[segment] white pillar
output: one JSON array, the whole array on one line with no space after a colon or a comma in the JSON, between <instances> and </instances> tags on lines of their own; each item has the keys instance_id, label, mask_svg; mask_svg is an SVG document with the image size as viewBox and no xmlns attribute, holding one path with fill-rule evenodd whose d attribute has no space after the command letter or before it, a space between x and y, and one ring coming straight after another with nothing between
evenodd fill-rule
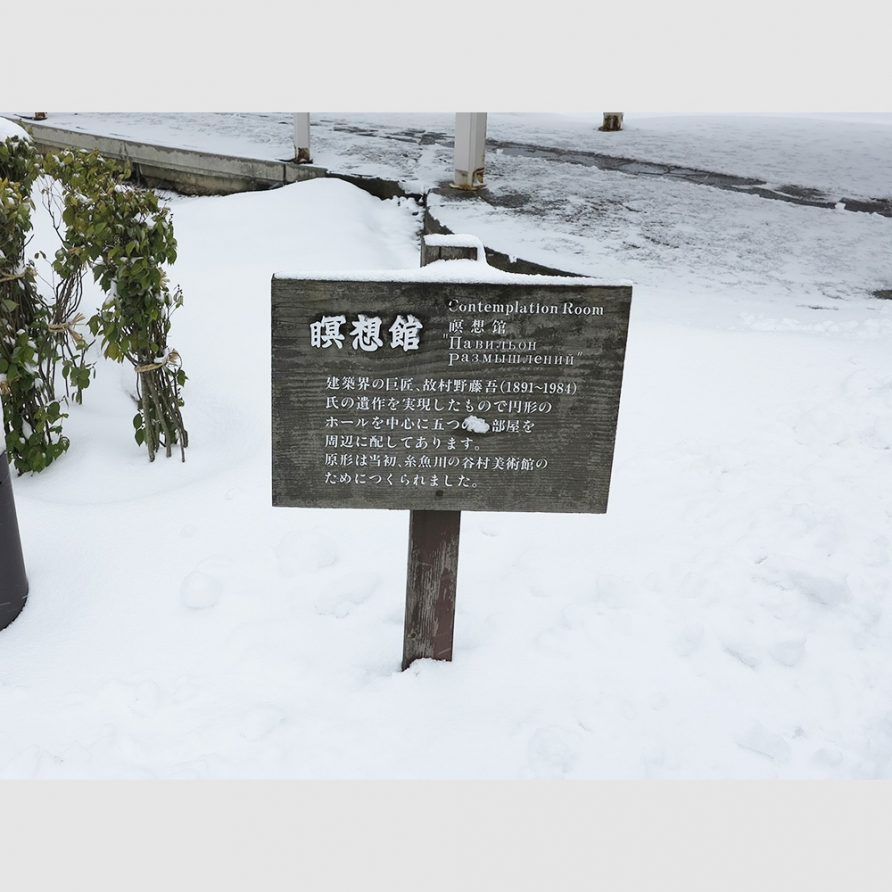
<instances>
[{"instance_id":1,"label":"white pillar","mask_svg":"<svg viewBox=\"0 0 892 892\"><path fill-rule=\"evenodd\" d=\"M456 113L455 119L454 166L454 187L467 190L475 190L484 186L484 167L487 113Z\"/></svg>"},{"instance_id":2,"label":"white pillar","mask_svg":"<svg viewBox=\"0 0 892 892\"><path fill-rule=\"evenodd\" d=\"M294 160L298 163L309 163L313 160L310 151L310 118L309 113L294 113Z\"/></svg>"},{"instance_id":3,"label":"white pillar","mask_svg":"<svg viewBox=\"0 0 892 892\"><path fill-rule=\"evenodd\" d=\"M599 130L609 132L614 132L622 130L623 120L624 116L622 112L603 112L603 123Z\"/></svg>"}]
</instances>

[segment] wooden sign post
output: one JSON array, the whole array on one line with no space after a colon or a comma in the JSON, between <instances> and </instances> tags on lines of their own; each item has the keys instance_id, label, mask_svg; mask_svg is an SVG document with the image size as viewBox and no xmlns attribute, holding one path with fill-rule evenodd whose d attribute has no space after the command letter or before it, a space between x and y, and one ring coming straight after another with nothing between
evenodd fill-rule
<instances>
[{"instance_id":1,"label":"wooden sign post","mask_svg":"<svg viewBox=\"0 0 892 892\"><path fill-rule=\"evenodd\" d=\"M433 264L411 271L323 276L277 275L272 280L272 497L276 506L398 509L411 511L403 668L419 657L451 660L460 522L462 510L591 513L606 512L631 301L631 285L587 279L509 275L482 264ZM463 245L427 236L422 262L461 256Z\"/></svg>"},{"instance_id":2,"label":"wooden sign post","mask_svg":"<svg viewBox=\"0 0 892 892\"><path fill-rule=\"evenodd\" d=\"M403 671L416 659L429 658L448 661L452 659L460 534L461 511L412 510L410 514L408 564L402 664ZM461 244L459 239L448 245L437 244L435 239L423 238L421 248L421 266L440 260L478 260L478 249L475 245Z\"/></svg>"}]
</instances>

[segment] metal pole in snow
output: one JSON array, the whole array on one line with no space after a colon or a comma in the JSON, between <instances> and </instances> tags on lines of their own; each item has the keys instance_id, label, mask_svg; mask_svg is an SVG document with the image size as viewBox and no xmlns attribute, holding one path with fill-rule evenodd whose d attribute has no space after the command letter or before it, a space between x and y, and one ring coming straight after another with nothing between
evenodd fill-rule
<instances>
[{"instance_id":1,"label":"metal pole in snow","mask_svg":"<svg viewBox=\"0 0 892 892\"><path fill-rule=\"evenodd\" d=\"M28 592L28 584L26 575L15 506L8 458L5 448L0 457L0 630L4 629L14 621L24 607ZM2 410L0 410L0 436L3 432L2 419Z\"/></svg>"}]
</instances>

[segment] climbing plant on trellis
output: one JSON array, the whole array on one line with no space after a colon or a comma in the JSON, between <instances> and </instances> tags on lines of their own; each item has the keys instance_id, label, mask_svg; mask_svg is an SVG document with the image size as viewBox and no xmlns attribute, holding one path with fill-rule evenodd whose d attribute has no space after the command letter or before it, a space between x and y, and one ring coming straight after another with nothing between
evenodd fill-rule
<instances>
[{"instance_id":1,"label":"climbing plant on trellis","mask_svg":"<svg viewBox=\"0 0 892 892\"><path fill-rule=\"evenodd\" d=\"M102 354L113 361L130 364L134 371L137 411L132 420L136 442L146 447L150 461L162 450L169 457L177 446L184 460L188 439L182 416L182 389L187 379L178 352L169 346L172 313L183 303L181 288L171 288L164 268L176 260L176 243L169 209L161 205L155 193L130 185L128 169L93 153L65 151L41 156L27 140L15 137L0 142L0 397L3 401L5 446L19 473L41 471L69 447L61 427L71 403L79 403L95 372L95 339ZM39 193L60 243L51 260L41 251L28 256L34 191ZM106 297L97 311L88 319L81 310L84 278L90 271Z\"/></svg>"}]
</instances>

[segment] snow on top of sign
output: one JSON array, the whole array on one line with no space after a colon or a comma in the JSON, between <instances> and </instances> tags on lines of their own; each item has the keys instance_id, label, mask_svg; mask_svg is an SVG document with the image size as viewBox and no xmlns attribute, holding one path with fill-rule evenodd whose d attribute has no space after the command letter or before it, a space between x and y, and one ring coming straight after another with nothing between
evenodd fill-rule
<instances>
[{"instance_id":1,"label":"snow on top of sign","mask_svg":"<svg viewBox=\"0 0 892 892\"><path fill-rule=\"evenodd\" d=\"M470 432L479 433L487 433L490 429L490 424L485 419L472 415L467 416L461 424L462 429Z\"/></svg>"},{"instance_id":2,"label":"snow on top of sign","mask_svg":"<svg viewBox=\"0 0 892 892\"><path fill-rule=\"evenodd\" d=\"M474 247L481 249L484 247L482 241L476 236L470 234L452 233L444 234L427 234L423 236L425 242L432 246Z\"/></svg>"},{"instance_id":3,"label":"snow on top of sign","mask_svg":"<svg viewBox=\"0 0 892 892\"><path fill-rule=\"evenodd\" d=\"M431 234L423 236L426 244L432 247L473 247L477 249L477 260L485 262L485 248L482 242L478 237L468 234Z\"/></svg>"},{"instance_id":4,"label":"snow on top of sign","mask_svg":"<svg viewBox=\"0 0 892 892\"><path fill-rule=\"evenodd\" d=\"M588 277L571 277L509 273L490 266L485 261L462 260L439 260L417 269L309 271L275 273L274 278L302 280L420 282L431 281L464 284L482 283L487 284L579 286L610 286L615 287L632 286L632 281L625 279L603 279Z\"/></svg>"}]
</instances>

